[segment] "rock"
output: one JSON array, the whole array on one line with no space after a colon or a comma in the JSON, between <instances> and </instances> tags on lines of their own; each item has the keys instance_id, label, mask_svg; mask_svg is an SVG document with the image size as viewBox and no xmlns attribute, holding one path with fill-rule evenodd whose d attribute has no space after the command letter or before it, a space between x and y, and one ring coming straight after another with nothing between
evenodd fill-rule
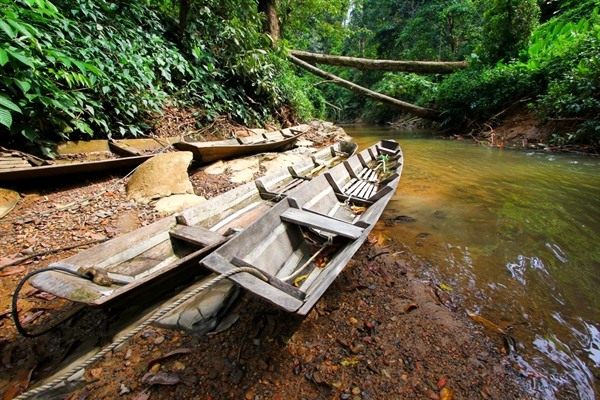
<instances>
[{"instance_id":1,"label":"rock","mask_svg":"<svg viewBox=\"0 0 600 400\"><path fill-rule=\"evenodd\" d=\"M155 209L159 212L164 215L177 213L185 209L202 203L206 201L206 198L192 194L178 194L159 199L154 205Z\"/></svg>"},{"instance_id":2,"label":"rock","mask_svg":"<svg viewBox=\"0 0 600 400\"><path fill-rule=\"evenodd\" d=\"M126 185L126 198L143 204L147 204L152 200L175 194L194 193L192 184L189 179L187 172L188 167L192 160L192 152L178 152L172 153L158 154L145 162L133 173Z\"/></svg>"},{"instance_id":3,"label":"rock","mask_svg":"<svg viewBox=\"0 0 600 400\"><path fill-rule=\"evenodd\" d=\"M224 173L227 169L227 165L221 160L218 161L208 166L204 169L204 172L211 175L218 175Z\"/></svg>"},{"instance_id":4,"label":"rock","mask_svg":"<svg viewBox=\"0 0 600 400\"><path fill-rule=\"evenodd\" d=\"M3 217L11 211L16 205L20 199L20 195L17 192L7 189L0 188L0 218Z\"/></svg>"},{"instance_id":5,"label":"rock","mask_svg":"<svg viewBox=\"0 0 600 400\"><path fill-rule=\"evenodd\" d=\"M260 162L260 166L266 170L265 175L279 170L302 160L306 157L306 155L296 154L289 152L283 153L269 153L262 156Z\"/></svg>"},{"instance_id":6,"label":"rock","mask_svg":"<svg viewBox=\"0 0 600 400\"><path fill-rule=\"evenodd\" d=\"M232 160L227 163L230 170L233 171L232 177L230 178L231 182L236 183L243 183L248 182L254 179L254 175L259 172L260 168L259 162L258 158L254 157L247 157L249 158L244 158Z\"/></svg>"}]
</instances>

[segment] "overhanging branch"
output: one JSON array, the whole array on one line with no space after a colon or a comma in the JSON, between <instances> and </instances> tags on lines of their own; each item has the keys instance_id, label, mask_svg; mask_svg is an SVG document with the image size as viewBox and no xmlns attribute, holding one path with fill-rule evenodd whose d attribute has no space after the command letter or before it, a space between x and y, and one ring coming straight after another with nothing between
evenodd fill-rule
<instances>
[{"instance_id":1,"label":"overhanging branch","mask_svg":"<svg viewBox=\"0 0 600 400\"><path fill-rule=\"evenodd\" d=\"M310 63L315 63L329 65L351 67L362 70L373 70L394 71L424 73L441 73L446 74L451 73L459 69L463 69L468 66L467 62L420 61L383 60L327 55L295 50L289 50L291 55Z\"/></svg>"},{"instance_id":2,"label":"overhanging branch","mask_svg":"<svg viewBox=\"0 0 600 400\"><path fill-rule=\"evenodd\" d=\"M320 69L292 55L287 56L293 63L310 72L320 77L354 92L358 94L375 100L407 113L426 119L436 121L440 121L440 115L434 110L417 106L368 89L346 80Z\"/></svg>"}]
</instances>

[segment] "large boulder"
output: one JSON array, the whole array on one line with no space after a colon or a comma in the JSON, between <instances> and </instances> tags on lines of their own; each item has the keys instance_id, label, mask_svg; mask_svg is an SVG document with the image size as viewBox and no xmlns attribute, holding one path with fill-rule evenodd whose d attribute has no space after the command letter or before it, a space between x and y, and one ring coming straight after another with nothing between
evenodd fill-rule
<instances>
[{"instance_id":1,"label":"large boulder","mask_svg":"<svg viewBox=\"0 0 600 400\"><path fill-rule=\"evenodd\" d=\"M171 153L158 154L145 162L134 172L127 183L126 187L127 199L136 201L137 203L148 204L152 200L176 194L193 194L194 192L192 184L187 173L187 170L192 160L193 156L191 152L175 152Z\"/></svg>"}]
</instances>

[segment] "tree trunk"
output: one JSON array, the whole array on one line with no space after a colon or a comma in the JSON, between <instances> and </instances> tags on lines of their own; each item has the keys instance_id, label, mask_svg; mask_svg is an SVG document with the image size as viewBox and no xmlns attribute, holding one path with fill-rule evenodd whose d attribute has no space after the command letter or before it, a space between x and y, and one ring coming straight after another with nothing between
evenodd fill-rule
<instances>
[{"instance_id":1,"label":"tree trunk","mask_svg":"<svg viewBox=\"0 0 600 400\"><path fill-rule=\"evenodd\" d=\"M426 61L411 61L389 60L383 60L360 58L327 55L294 50L289 51L294 56L310 63L319 63L328 65L352 67L362 70L373 70L396 71L423 73L451 73L459 69L463 69L467 67L467 62L448 62Z\"/></svg>"},{"instance_id":2,"label":"tree trunk","mask_svg":"<svg viewBox=\"0 0 600 400\"><path fill-rule=\"evenodd\" d=\"M331 82L348 89L360 95L370 98L407 113L426 119L436 121L441 121L440 115L434 110L421 107L402 101L380 93L375 92L329 73L303 61L292 55L287 57L295 64L310 72Z\"/></svg>"},{"instance_id":3,"label":"tree trunk","mask_svg":"<svg viewBox=\"0 0 600 400\"><path fill-rule=\"evenodd\" d=\"M278 16L276 8L276 0L258 0L258 11L264 13L266 18L265 23L265 31L272 37L274 41L278 41L280 38L280 29Z\"/></svg>"},{"instance_id":4,"label":"tree trunk","mask_svg":"<svg viewBox=\"0 0 600 400\"><path fill-rule=\"evenodd\" d=\"M180 0L179 15L179 25L178 29L179 39L180 43L183 43L185 38L185 32L187 27L188 15L189 13L191 0Z\"/></svg>"}]
</instances>

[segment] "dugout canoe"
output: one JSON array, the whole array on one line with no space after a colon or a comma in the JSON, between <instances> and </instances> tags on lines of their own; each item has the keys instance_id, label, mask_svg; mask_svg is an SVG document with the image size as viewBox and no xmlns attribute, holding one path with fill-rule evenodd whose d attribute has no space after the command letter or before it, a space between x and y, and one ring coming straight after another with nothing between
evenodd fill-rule
<instances>
[{"instance_id":1,"label":"dugout canoe","mask_svg":"<svg viewBox=\"0 0 600 400\"><path fill-rule=\"evenodd\" d=\"M300 189L302 185L328 168L346 159L355 152L357 144L343 141L319 151L288 167L284 168L185 210L174 216L168 217L79 253L64 260L50 264L51 269L32 276L30 284L42 291L73 301L97 307L120 304L131 299L136 294L157 292L191 282L195 278L208 272L198 268L199 261L269 210L278 201Z\"/></svg>"},{"instance_id":2,"label":"dugout canoe","mask_svg":"<svg viewBox=\"0 0 600 400\"><path fill-rule=\"evenodd\" d=\"M216 141L195 141L191 142L183 141L177 142L172 145L177 149L192 152L196 161L203 163L207 163L218 160L223 160L265 152L282 151L291 147L295 143L298 138L309 130L309 125L299 125L299 126L266 133L231 139Z\"/></svg>"},{"instance_id":3,"label":"dugout canoe","mask_svg":"<svg viewBox=\"0 0 600 400\"><path fill-rule=\"evenodd\" d=\"M115 141L107 141L106 158L90 161L64 161L64 162L45 160L30 154L19 151L7 149L0 147L0 184L5 182L13 184L20 183L32 180L37 180L60 177L79 174L104 172L136 168L155 154L143 154L129 146L124 145Z\"/></svg>"},{"instance_id":4,"label":"dugout canoe","mask_svg":"<svg viewBox=\"0 0 600 400\"><path fill-rule=\"evenodd\" d=\"M228 273L240 266L256 269L262 277L245 272L237 273L229 278L245 288L289 312L306 315L339 274L365 240L394 194L399 183L403 164L401 147L394 141L384 140L368 148L304 184L301 189L290 194L244 230L218 249L203 259L202 265L218 273Z\"/></svg>"}]
</instances>

